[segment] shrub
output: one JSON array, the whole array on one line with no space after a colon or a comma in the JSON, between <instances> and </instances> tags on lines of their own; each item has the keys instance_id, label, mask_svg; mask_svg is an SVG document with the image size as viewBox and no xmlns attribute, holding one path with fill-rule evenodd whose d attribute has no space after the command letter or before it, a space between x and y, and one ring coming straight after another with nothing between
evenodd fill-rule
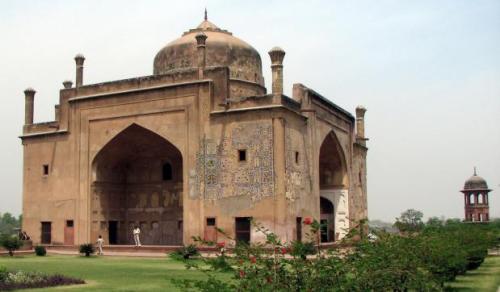
<instances>
[{"instance_id":1,"label":"shrub","mask_svg":"<svg viewBox=\"0 0 500 292\"><path fill-rule=\"evenodd\" d=\"M90 255L95 253L95 249L93 245L94 244L88 243L86 244L81 244L79 248L79 252L87 257L91 256Z\"/></svg>"},{"instance_id":2,"label":"shrub","mask_svg":"<svg viewBox=\"0 0 500 292\"><path fill-rule=\"evenodd\" d=\"M23 243L19 238L15 236L3 235L0 239L0 243L2 247L4 247L8 252L10 256L13 256L14 255L14 251L20 249L18 248L22 247Z\"/></svg>"},{"instance_id":3,"label":"shrub","mask_svg":"<svg viewBox=\"0 0 500 292\"><path fill-rule=\"evenodd\" d=\"M43 246L36 246L34 250L36 255L39 256L45 256L47 252L45 247Z\"/></svg>"},{"instance_id":4,"label":"shrub","mask_svg":"<svg viewBox=\"0 0 500 292\"><path fill-rule=\"evenodd\" d=\"M5 277L0 282L0 291L16 290L19 289L36 288L51 287L64 285L81 284L86 283L80 279L71 278L60 275L45 275L38 273L30 272L18 271L16 272L5 273ZM0 271L0 278L2 273Z\"/></svg>"},{"instance_id":5,"label":"shrub","mask_svg":"<svg viewBox=\"0 0 500 292\"><path fill-rule=\"evenodd\" d=\"M462 274L466 271L467 263L467 254L460 245L460 241L451 234L441 229L433 232L424 234L419 237L417 242L419 251L418 255L424 266L429 272L431 272L437 282L442 286L445 282L454 280L457 275Z\"/></svg>"},{"instance_id":6,"label":"shrub","mask_svg":"<svg viewBox=\"0 0 500 292\"><path fill-rule=\"evenodd\" d=\"M179 260L186 260L199 255L199 252L195 244L191 244L187 246L184 246L169 254L169 255L172 259Z\"/></svg>"},{"instance_id":7,"label":"shrub","mask_svg":"<svg viewBox=\"0 0 500 292\"><path fill-rule=\"evenodd\" d=\"M291 245L290 254L295 257L298 257L304 260L308 257L306 256L309 255L315 254L315 247L313 242L307 242L294 241Z\"/></svg>"},{"instance_id":8,"label":"shrub","mask_svg":"<svg viewBox=\"0 0 500 292\"><path fill-rule=\"evenodd\" d=\"M228 258L223 250L214 258L202 258L203 265L198 265L198 261L185 263L188 268L196 268L208 276L206 280L173 280L174 284L185 291L378 291L443 291L445 282L452 280L467 269L478 265L484 260L487 248L495 244L500 228L496 225L465 224L457 221L430 220L427 226L420 223L418 213L415 221L407 220L413 227L403 234L377 233L377 239L371 241L361 235L364 229L360 222L358 230L359 241L351 241L350 248L340 251L333 249L325 251L317 249L320 224L314 219L304 220L305 229L309 242L293 242L289 244L282 242L278 236L262 226L252 222L255 232L264 234L265 242L246 245L238 245L233 249L234 257ZM229 271L233 269L233 281L222 280L216 275L220 271ZM231 242L236 241L223 232L218 231ZM209 244L198 237L196 241L204 245ZM231 263L228 269L222 268ZM315 255L308 259L309 254Z\"/></svg>"},{"instance_id":9,"label":"shrub","mask_svg":"<svg viewBox=\"0 0 500 292\"><path fill-rule=\"evenodd\" d=\"M1 283L5 282L9 274L6 268L4 267L0 267L0 283Z\"/></svg>"},{"instance_id":10,"label":"shrub","mask_svg":"<svg viewBox=\"0 0 500 292\"><path fill-rule=\"evenodd\" d=\"M412 236L403 236L384 233L380 233L377 241L375 242L364 240L357 244L353 252L348 255L346 260L347 264L352 270L352 274L356 280L352 285L349 290L360 291L431 291L438 290L439 284L432 276L432 274L423 268L424 264L419 257L419 246L415 244L418 238Z\"/></svg>"}]
</instances>

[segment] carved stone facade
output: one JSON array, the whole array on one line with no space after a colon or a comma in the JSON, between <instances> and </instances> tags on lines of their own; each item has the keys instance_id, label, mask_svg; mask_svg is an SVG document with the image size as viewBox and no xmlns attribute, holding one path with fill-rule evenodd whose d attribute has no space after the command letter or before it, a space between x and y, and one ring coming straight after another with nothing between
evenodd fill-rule
<instances>
[{"instance_id":1,"label":"carved stone facade","mask_svg":"<svg viewBox=\"0 0 500 292\"><path fill-rule=\"evenodd\" d=\"M204 174L201 179L204 186L204 200L217 200L223 198L244 196L250 198L253 202L269 196L273 196L274 192L273 149L272 124L268 122L247 122L237 124L230 132L230 137L223 136L218 141L209 139L202 141L202 147L198 157L198 173ZM239 161L239 151L245 151L245 161Z\"/></svg>"},{"instance_id":2,"label":"carved stone facade","mask_svg":"<svg viewBox=\"0 0 500 292\"><path fill-rule=\"evenodd\" d=\"M33 123L34 89L26 90L26 121L23 130L24 164L23 227L36 242L55 244L77 244L94 241L101 234L108 244L133 244L132 228L140 226L143 245L178 245L190 243L193 236L203 236L210 240L221 240L215 229L220 228L239 240L258 241L262 239L246 222L250 217L289 241L299 239L308 231L301 227L301 220L307 216L323 221L322 240L328 243L342 238L350 227L367 216L366 159L366 139L364 135L364 110L356 111L356 117L302 84L294 84L292 98L283 94L283 66L284 50L276 47L271 50L273 77L273 94L266 94L259 53L248 44L205 19L197 28L191 30L159 51L154 60L154 75L89 85L83 85L84 56L77 56L76 87L65 81L56 110L55 120L47 123Z\"/></svg>"}]
</instances>

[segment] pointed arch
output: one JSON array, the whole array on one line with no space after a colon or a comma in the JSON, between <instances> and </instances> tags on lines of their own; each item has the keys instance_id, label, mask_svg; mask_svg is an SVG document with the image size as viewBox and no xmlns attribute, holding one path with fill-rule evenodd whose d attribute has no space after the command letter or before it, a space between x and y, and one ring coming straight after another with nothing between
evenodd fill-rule
<instances>
[{"instance_id":1,"label":"pointed arch","mask_svg":"<svg viewBox=\"0 0 500 292\"><path fill-rule=\"evenodd\" d=\"M332 131L326 135L320 147L319 156L319 169L320 189L347 188L349 183L346 157L339 141L337 137L333 131Z\"/></svg>"},{"instance_id":2,"label":"pointed arch","mask_svg":"<svg viewBox=\"0 0 500 292\"><path fill-rule=\"evenodd\" d=\"M180 150L166 139L152 131L134 123L120 132L105 144L95 156L92 162L92 201L91 205L92 229L91 235L94 239L101 234L109 244L133 244L132 231L133 226L140 226L142 230L141 235L143 244L158 245L173 245L182 244L182 224L183 210L182 206L183 180L183 159ZM169 165L168 179L165 179L165 165Z\"/></svg>"}]
</instances>

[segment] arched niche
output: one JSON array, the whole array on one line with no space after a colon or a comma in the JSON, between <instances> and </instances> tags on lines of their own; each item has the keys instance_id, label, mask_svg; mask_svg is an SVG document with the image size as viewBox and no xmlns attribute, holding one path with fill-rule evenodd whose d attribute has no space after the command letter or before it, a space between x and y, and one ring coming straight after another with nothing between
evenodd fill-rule
<instances>
[{"instance_id":1,"label":"arched niche","mask_svg":"<svg viewBox=\"0 0 500 292\"><path fill-rule=\"evenodd\" d=\"M183 161L181 152L169 141L157 134L136 124L132 124L112 138L97 154L92 162L91 209L92 226L91 231L92 238L102 235L109 244L133 244L132 230L134 226L141 226L141 243L152 245L177 245L182 244L182 222L183 212L182 201ZM165 165L169 165L169 178L165 179Z\"/></svg>"},{"instance_id":2,"label":"arched niche","mask_svg":"<svg viewBox=\"0 0 500 292\"><path fill-rule=\"evenodd\" d=\"M320 147L319 162L319 173L320 189L339 189L348 188L348 184L349 182L345 154L334 132L332 130L324 139Z\"/></svg>"}]
</instances>

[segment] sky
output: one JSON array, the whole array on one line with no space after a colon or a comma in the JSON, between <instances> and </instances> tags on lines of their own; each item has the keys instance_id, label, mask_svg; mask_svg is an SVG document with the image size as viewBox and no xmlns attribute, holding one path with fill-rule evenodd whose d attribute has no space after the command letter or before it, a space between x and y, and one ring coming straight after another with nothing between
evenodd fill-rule
<instances>
[{"instance_id":1,"label":"sky","mask_svg":"<svg viewBox=\"0 0 500 292\"><path fill-rule=\"evenodd\" d=\"M268 52L273 46L281 46L286 52L284 66L285 94L291 95L293 83L303 83L352 113L357 105L366 106L366 134L368 138L368 218L392 221L403 211L410 208L421 210L425 216L463 218L463 196L459 191L473 172L474 165L494 191L490 194L490 217L500 217L500 0L437 0L275 1L130 1L118 0L54 1L0 0L0 95L4 103L0 108L0 132L2 139L0 155L0 212L22 213L22 146L19 138L24 120L24 88L35 87L35 122L52 121L62 81L74 78L75 66L73 58L77 53L85 54L84 84L90 84L152 74L154 55L166 44L203 20L203 10L207 7L209 20L249 43L260 52L268 91L270 87L271 73Z\"/></svg>"}]
</instances>

